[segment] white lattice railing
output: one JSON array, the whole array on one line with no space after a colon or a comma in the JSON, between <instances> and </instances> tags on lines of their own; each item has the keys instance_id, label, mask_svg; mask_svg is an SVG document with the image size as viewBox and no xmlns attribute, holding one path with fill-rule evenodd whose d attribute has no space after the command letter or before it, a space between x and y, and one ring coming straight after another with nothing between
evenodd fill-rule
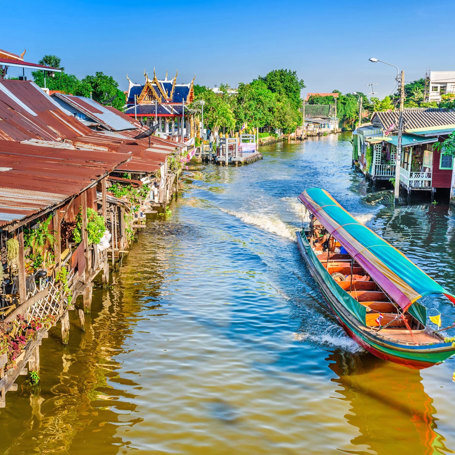
<instances>
[{"instance_id":1,"label":"white lattice railing","mask_svg":"<svg viewBox=\"0 0 455 455\"><path fill-rule=\"evenodd\" d=\"M401 167L400 172L400 181L408 188L414 189L431 188L432 180L432 172L408 172L410 171Z\"/></svg>"},{"instance_id":2,"label":"white lattice railing","mask_svg":"<svg viewBox=\"0 0 455 455\"><path fill-rule=\"evenodd\" d=\"M395 165L393 164L376 164L373 168L373 176L378 177L393 177L395 174Z\"/></svg>"}]
</instances>

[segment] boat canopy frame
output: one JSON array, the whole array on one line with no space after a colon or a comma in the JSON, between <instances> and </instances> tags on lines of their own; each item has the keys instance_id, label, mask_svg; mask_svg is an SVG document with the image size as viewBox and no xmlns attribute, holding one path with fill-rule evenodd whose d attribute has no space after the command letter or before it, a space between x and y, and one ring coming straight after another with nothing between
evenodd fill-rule
<instances>
[{"instance_id":1,"label":"boat canopy frame","mask_svg":"<svg viewBox=\"0 0 455 455\"><path fill-rule=\"evenodd\" d=\"M437 283L402 253L367 227L360 223L348 212L325 190L318 188L311 188L304 191L299 197L300 202L313 214L324 227L346 250L352 258L364 268L390 298L402 309L403 313L408 310L422 298L429 295L444 295L455 305L455 296L450 293ZM412 309L411 313L422 321L424 308L420 303Z\"/></svg>"}]
</instances>

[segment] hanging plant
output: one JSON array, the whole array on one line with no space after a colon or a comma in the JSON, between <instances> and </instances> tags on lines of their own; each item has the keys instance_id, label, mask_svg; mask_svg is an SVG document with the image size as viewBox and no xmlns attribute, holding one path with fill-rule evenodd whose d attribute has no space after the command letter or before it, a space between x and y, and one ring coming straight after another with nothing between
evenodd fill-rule
<instances>
[{"instance_id":1,"label":"hanging plant","mask_svg":"<svg viewBox=\"0 0 455 455\"><path fill-rule=\"evenodd\" d=\"M7 242L7 260L9 265L11 266L16 264L19 254L19 243L17 239L15 238L10 238Z\"/></svg>"},{"instance_id":2,"label":"hanging plant","mask_svg":"<svg viewBox=\"0 0 455 455\"><path fill-rule=\"evenodd\" d=\"M92 208L87 208L87 225L88 241L89 245L92 244L98 244L103 236L106 230L105 222L104 218L100 215ZM82 242L82 216L80 212L77 217L76 227L73 232L73 239L77 245Z\"/></svg>"}]
</instances>

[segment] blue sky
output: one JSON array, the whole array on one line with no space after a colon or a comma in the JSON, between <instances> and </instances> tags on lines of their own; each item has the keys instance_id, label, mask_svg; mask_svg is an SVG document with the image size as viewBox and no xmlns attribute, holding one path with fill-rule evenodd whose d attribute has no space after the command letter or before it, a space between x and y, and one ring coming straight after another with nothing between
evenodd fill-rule
<instances>
[{"instance_id":1,"label":"blue sky","mask_svg":"<svg viewBox=\"0 0 455 455\"><path fill-rule=\"evenodd\" d=\"M455 15L455 1L387 0L379 2L351 1L241 1L225 2L193 1L129 1L83 0L70 2L49 0L45 2L23 0L15 2L0 0L2 15L2 37L0 48L18 53L27 48L26 59L35 63L46 53L60 56L66 71L82 77L100 70L115 77L123 90L127 87L126 74L134 81L142 82L144 70L152 74L154 66L160 78L168 71L171 78L178 69L180 81L189 81L195 74L197 83L213 86L224 82L236 87L238 82L246 82L275 68L295 69L306 84L305 92L340 90L346 92L355 90L369 92L368 84L373 82L375 92L382 97L393 91L395 74L393 68L368 62L370 55L394 63L406 70L406 81L424 77L426 70L455 70L453 19Z\"/></svg>"}]
</instances>

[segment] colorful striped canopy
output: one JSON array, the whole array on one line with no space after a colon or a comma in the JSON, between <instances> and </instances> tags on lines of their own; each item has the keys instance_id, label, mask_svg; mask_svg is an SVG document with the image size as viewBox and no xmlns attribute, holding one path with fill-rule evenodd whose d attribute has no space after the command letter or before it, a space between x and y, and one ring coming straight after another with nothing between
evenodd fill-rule
<instances>
[{"instance_id":1,"label":"colorful striped canopy","mask_svg":"<svg viewBox=\"0 0 455 455\"><path fill-rule=\"evenodd\" d=\"M411 261L399 251L368 228L360 223L351 215L325 190L318 188L312 188L305 191L298 198L316 217L327 230L347 251L384 291L405 311L415 302L422 297L433 294L442 294L446 296L455 304L455 296L449 293L432 279Z\"/></svg>"}]
</instances>

